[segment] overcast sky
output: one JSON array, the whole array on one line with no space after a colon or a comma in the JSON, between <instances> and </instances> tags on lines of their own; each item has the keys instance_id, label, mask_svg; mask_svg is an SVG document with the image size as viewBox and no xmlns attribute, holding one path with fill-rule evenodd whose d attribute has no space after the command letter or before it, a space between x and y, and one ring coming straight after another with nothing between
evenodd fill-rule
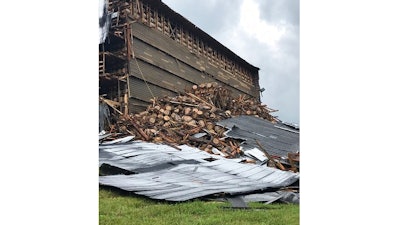
<instances>
[{"instance_id":1,"label":"overcast sky","mask_svg":"<svg viewBox=\"0 0 400 225\"><path fill-rule=\"evenodd\" d=\"M280 110L272 114L284 121L299 124L299 26L299 0L202 0L201 2L194 0L161 0L167 5L234 52L249 63L259 68L260 87L267 89L262 94L261 100L271 108Z\"/></svg>"}]
</instances>

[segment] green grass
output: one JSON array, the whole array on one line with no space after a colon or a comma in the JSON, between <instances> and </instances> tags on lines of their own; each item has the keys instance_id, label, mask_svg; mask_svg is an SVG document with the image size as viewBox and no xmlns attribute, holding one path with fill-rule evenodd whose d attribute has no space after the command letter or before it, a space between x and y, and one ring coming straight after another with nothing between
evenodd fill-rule
<instances>
[{"instance_id":1,"label":"green grass","mask_svg":"<svg viewBox=\"0 0 400 225\"><path fill-rule=\"evenodd\" d=\"M152 225L156 224L163 225L181 225L185 224L196 225L222 225L226 224L233 225L251 225L255 224L276 225L294 225L299 224L299 205L285 204L279 204L265 205L261 203L252 203L248 204L254 209L247 210L231 209L224 208L230 205L224 202L201 201L197 200L179 203L160 202L145 198L132 195L124 194L110 190L101 188L99 191L99 225L122 225L129 224Z\"/></svg>"}]
</instances>

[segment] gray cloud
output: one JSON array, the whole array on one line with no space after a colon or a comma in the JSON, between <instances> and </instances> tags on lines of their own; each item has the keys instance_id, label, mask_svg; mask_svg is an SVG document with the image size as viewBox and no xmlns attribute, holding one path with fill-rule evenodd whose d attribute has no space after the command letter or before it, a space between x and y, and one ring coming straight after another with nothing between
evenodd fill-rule
<instances>
[{"instance_id":1,"label":"gray cloud","mask_svg":"<svg viewBox=\"0 0 400 225\"><path fill-rule=\"evenodd\" d=\"M209 34L216 34L220 32L223 32L231 26L233 26L238 23L239 19L238 15L239 13L239 8L241 0L219 1L221 0L204 0L200 3L196 1L180 0L161 0L166 4L175 11L179 13L198 27L203 30Z\"/></svg>"},{"instance_id":2,"label":"gray cloud","mask_svg":"<svg viewBox=\"0 0 400 225\"><path fill-rule=\"evenodd\" d=\"M261 99L264 104L279 111L273 114L282 120L299 124L299 11L299 0L254 0L259 3L260 11L260 17L269 24L285 28L285 33L276 44L275 49L265 44L261 43L254 37L250 37L238 28L240 17L240 8L242 0L225 1L213 0L203 0L199 5L197 1L181 0L162 0L166 4L216 39L248 62L260 68L260 86L266 89Z\"/></svg>"},{"instance_id":3,"label":"gray cloud","mask_svg":"<svg viewBox=\"0 0 400 225\"><path fill-rule=\"evenodd\" d=\"M260 85L265 83L270 90L270 92L267 91L266 98L262 98L263 102L270 103L280 111L275 114L281 119L290 122L299 123L299 36L298 27L294 26L292 27L288 26L285 34L279 42L279 57L275 58L268 55L265 57L270 59L264 63L260 62L266 71L266 80L262 79L260 81ZM260 77L265 72L260 71Z\"/></svg>"},{"instance_id":4,"label":"gray cloud","mask_svg":"<svg viewBox=\"0 0 400 225\"><path fill-rule=\"evenodd\" d=\"M262 19L264 19L272 23L278 23L285 22L290 24L297 25L299 24L299 0L259 0L260 9Z\"/></svg>"},{"instance_id":5,"label":"gray cloud","mask_svg":"<svg viewBox=\"0 0 400 225\"><path fill-rule=\"evenodd\" d=\"M271 54L272 50L265 47L261 48L253 38L246 38L243 40L247 43L245 52L241 56L247 59L251 63L259 67L260 87L263 87L267 90L262 93L261 101L271 108L279 110L273 114L282 120L299 124L299 69L298 52L298 44L296 47L296 42L295 35L287 35L280 41L279 46L286 45L287 42L287 46L280 50L278 56L272 56Z\"/></svg>"}]
</instances>

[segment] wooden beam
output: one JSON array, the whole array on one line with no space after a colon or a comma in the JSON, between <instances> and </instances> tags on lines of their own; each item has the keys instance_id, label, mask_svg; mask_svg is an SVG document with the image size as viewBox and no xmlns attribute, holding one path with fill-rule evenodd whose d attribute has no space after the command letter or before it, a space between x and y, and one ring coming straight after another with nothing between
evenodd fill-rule
<instances>
[{"instance_id":1,"label":"wooden beam","mask_svg":"<svg viewBox=\"0 0 400 225\"><path fill-rule=\"evenodd\" d=\"M255 140L258 145L261 149L262 151L266 156L274 165L276 167L282 170L286 170L284 166L278 161L275 161L275 159L269 155L269 154L262 146L258 140Z\"/></svg>"},{"instance_id":2,"label":"wooden beam","mask_svg":"<svg viewBox=\"0 0 400 225\"><path fill-rule=\"evenodd\" d=\"M125 116L128 115L128 95L127 91L124 95L124 114Z\"/></svg>"},{"instance_id":3,"label":"wooden beam","mask_svg":"<svg viewBox=\"0 0 400 225\"><path fill-rule=\"evenodd\" d=\"M105 98L101 96L98 97L100 97L100 101L101 100L111 107L120 114L122 115L124 114L115 107L118 105L119 105L119 103Z\"/></svg>"},{"instance_id":4,"label":"wooden beam","mask_svg":"<svg viewBox=\"0 0 400 225\"><path fill-rule=\"evenodd\" d=\"M150 139L144 132L137 124L135 120L128 115L126 115L125 118L129 120L134 127L146 141L150 140ZM116 102L115 102L111 100L103 98L105 97L99 96L101 100L105 102L105 103L111 107L121 115L124 115L124 113L123 113L116 108L115 107Z\"/></svg>"}]
</instances>

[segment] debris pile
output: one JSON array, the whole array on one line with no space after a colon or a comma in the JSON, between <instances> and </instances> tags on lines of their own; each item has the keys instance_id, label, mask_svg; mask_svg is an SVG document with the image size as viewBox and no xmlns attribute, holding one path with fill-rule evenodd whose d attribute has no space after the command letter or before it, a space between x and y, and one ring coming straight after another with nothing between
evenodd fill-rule
<instances>
[{"instance_id":1,"label":"debris pile","mask_svg":"<svg viewBox=\"0 0 400 225\"><path fill-rule=\"evenodd\" d=\"M228 158L246 158L246 162L253 163L266 163L270 167L274 167L283 170L299 171L299 154L291 151L291 155L280 155L270 154L271 146L265 140L274 141L275 136L265 137L264 144L257 143L256 150L249 151L243 149L243 142L245 139L236 137L228 134L232 126L227 126L220 122L232 118L237 118L237 116L242 115L261 118L276 124L275 127L283 128L270 113L274 111L256 100L242 96L233 97L229 90L215 83L205 83L187 88L184 93L174 97L168 96L152 99L152 103L148 106L146 110L136 114L127 115L118 110L119 103L110 100L100 96L101 104L106 104L115 110L112 118L106 120L111 121L110 131L111 135L101 141L113 143L114 139L120 138L129 135L137 140L142 140L147 142L160 143L165 144L180 150L179 146L186 145L200 149L208 153L222 156ZM253 155L262 153L261 158ZM285 141L288 141L288 136L285 136ZM285 150L293 151L290 148ZM247 145L251 140L247 140Z\"/></svg>"},{"instance_id":2,"label":"debris pile","mask_svg":"<svg viewBox=\"0 0 400 225\"><path fill-rule=\"evenodd\" d=\"M169 144L171 146L175 146L185 144L199 148L209 153L219 154L229 158L238 157L242 153L240 147L240 141L235 139L225 137L226 128L216 125L217 121L239 115L252 115L274 122L275 118L269 114L274 111L268 108L257 101L257 100L241 96L235 98L231 95L230 91L216 83L204 83L206 84L194 85L188 90L178 96L170 97L169 95L159 99L152 99L152 104L147 107L147 110L134 115L120 115L116 125L117 132L128 133L146 141Z\"/></svg>"},{"instance_id":3,"label":"debris pile","mask_svg":"<svg viewBox=\"0 0 400 225\"><path fill-rule=\"evenodd\" d=\"M271 202L281 199L294 203L299 200L299 184L300 174L269 167L258 164L243 163L235 159L227 159L223 157L209 154L196 148L185 145L180 146L181 152L169 146L140 141L119 144L103 144L99 146L99 171L101 175L99 179L100 185L116 187L123 190L154 199L178 202L199 198L206 198L210 199L223 198L231 199L232 205L240 200L245 207L245 201ZM251 198L246 200L242 198Z\"/></svg>"}]
</instances>

